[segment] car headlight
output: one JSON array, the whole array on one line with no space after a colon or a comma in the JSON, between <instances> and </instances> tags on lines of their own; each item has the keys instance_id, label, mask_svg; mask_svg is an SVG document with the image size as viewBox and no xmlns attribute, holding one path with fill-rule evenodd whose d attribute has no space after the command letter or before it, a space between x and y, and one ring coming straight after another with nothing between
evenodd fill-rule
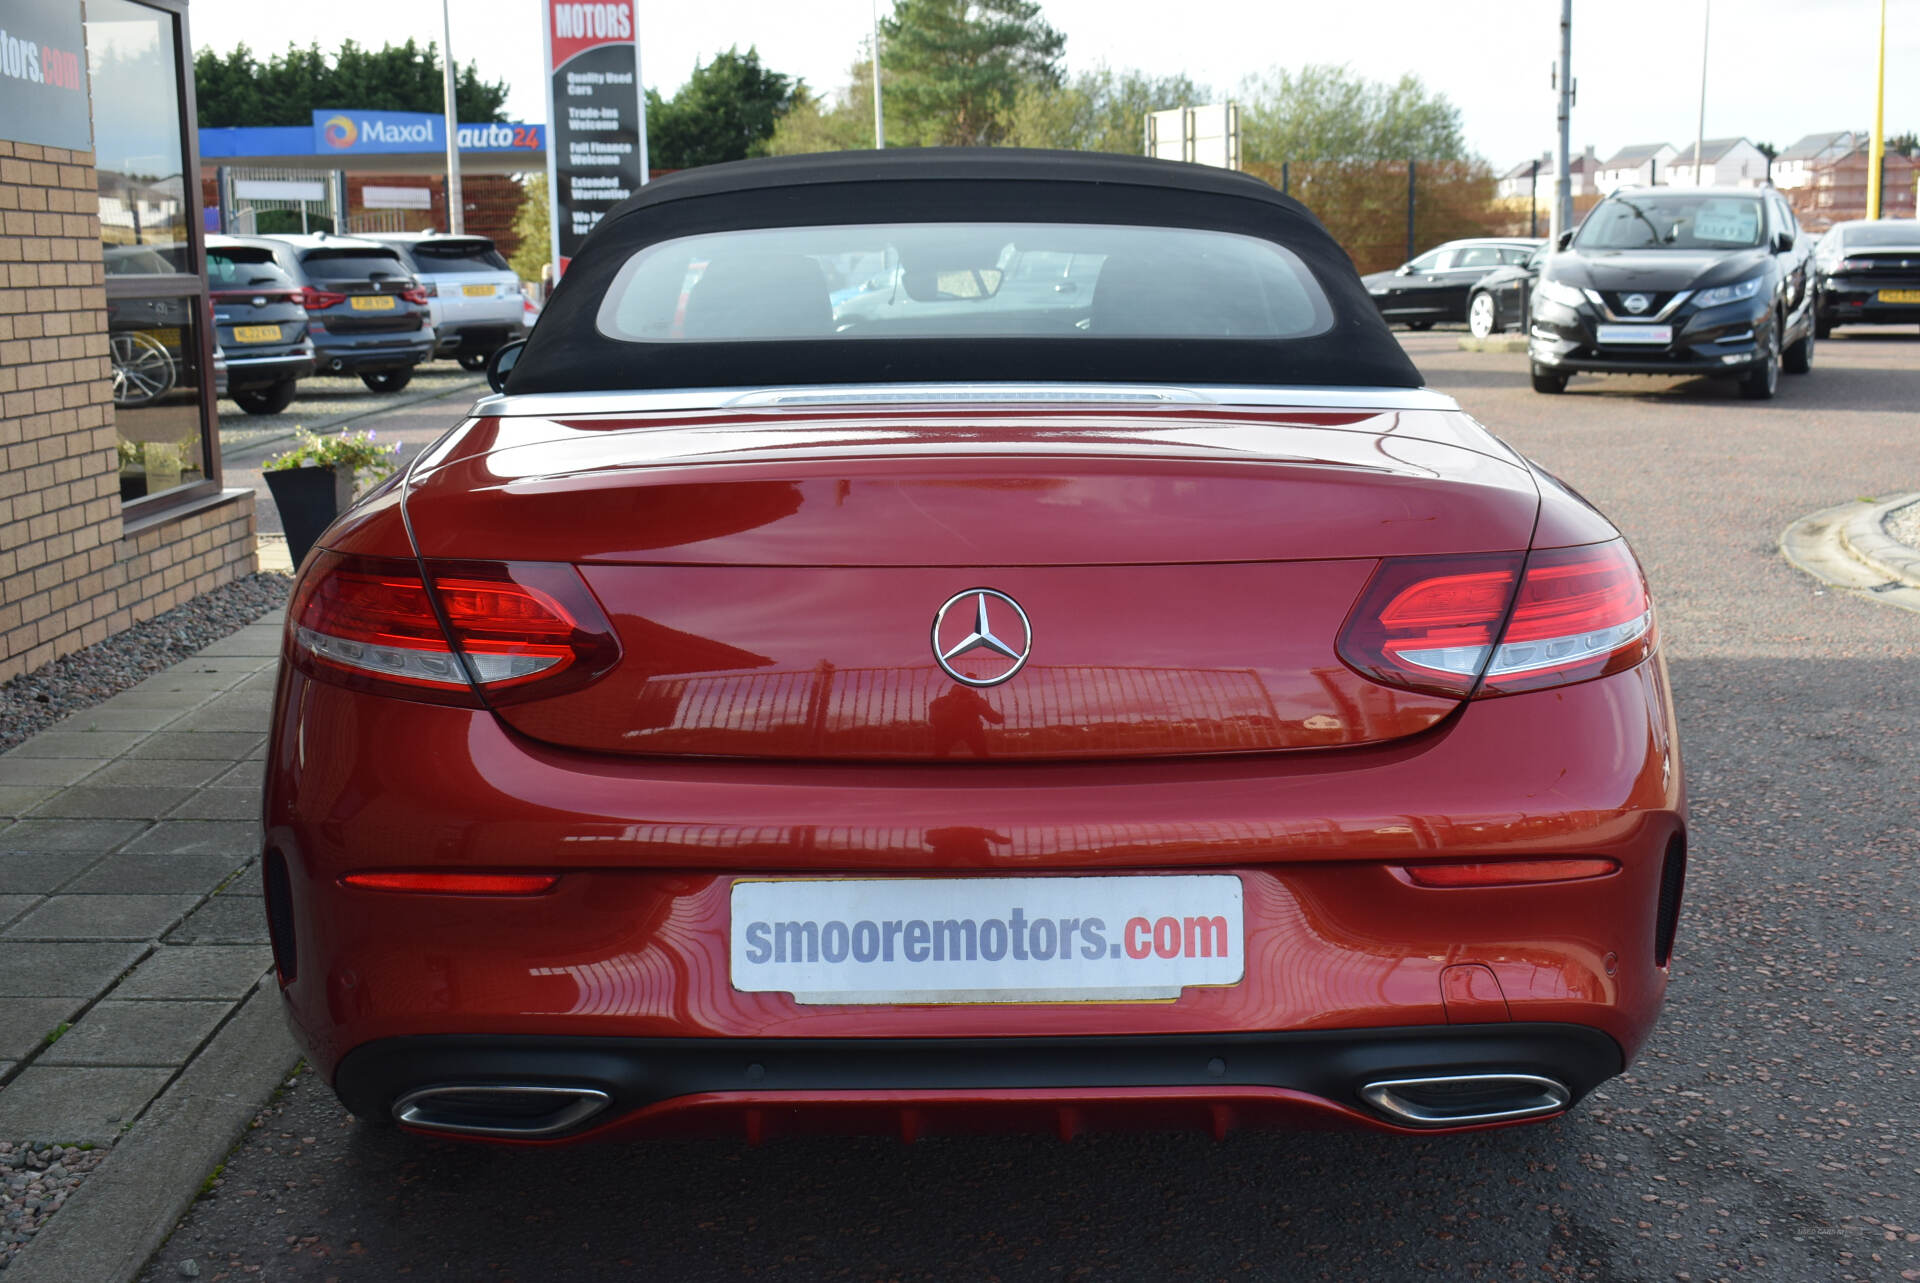
<instances>
[{"instance_id":1,"label":"car headlight","mask_svg":"<svg viewBox=\"0 0 1920 1283\"><path fill-rule=\"evenodd\" d=\"M1534 288L1535 297L1577 309L1586 301L1585 296L1580 289L1557 280L1542 278Z\"/></svg>"},{"instance_id":2,"label":"car headlight","mask_svg":"<svg viewBox=\"0 0 1920 1283\"><path fill-rule=\"evenodd\" d=\"M1751 299L1760 293L1765 284L1765 275L1757 275L1742 281L1702 291L1694 297L1695 307L1702 308L1713 307Z\"/></svg>"}]
</instances>

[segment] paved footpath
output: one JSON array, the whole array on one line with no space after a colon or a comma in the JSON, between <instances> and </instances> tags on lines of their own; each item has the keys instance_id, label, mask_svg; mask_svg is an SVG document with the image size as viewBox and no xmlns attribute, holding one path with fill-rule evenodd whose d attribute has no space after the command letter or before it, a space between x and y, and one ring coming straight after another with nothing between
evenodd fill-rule
<instances>
[{"instance_id":1,"label":"paved footpath","mask_svg":"<svg viewBox=\"0 0 1920 1283\"><path fill-rule=\"evenodd\" d=\"M108 1144L120 1137L228 1020L271 965L259 895L259 800L265 739L281 630L276 614L202 650L194 657L72 717L0 757L0 1140Z\"/></svg>"}]
</instances>

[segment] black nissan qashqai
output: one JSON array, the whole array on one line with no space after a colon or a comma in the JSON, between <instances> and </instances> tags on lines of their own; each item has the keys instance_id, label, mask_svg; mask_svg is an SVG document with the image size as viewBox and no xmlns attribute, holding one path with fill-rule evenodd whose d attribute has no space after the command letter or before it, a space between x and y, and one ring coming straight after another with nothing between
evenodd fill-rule
<instances>
[{"instance_id":1,"label":"black nissan qashqai","mask_svg":"<svg viewBox=\"0 0 1920 1283\"><path fill-rule=\"evenodd\" d=\"M1785 200L1773 189L1734 188L1624 189L1601 201L1547 260L1531 296L1530 349L1533 388L1544 393L1563 393L1573 372L1737 377L1742 395L1756 400L1774 396L1780 372L1805 373L1811 368L1815 338L1809 245Z\"/></svg>"}]
</instances>

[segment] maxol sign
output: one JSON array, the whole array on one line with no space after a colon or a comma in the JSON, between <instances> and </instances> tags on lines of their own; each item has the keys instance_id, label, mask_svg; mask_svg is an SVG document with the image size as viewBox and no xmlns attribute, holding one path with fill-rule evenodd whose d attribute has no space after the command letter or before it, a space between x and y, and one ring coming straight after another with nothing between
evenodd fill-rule
<instances>
[{"instance_id":1,"label":"maxol sign","mask_svg":"<svg viewBox=\"0 0 1920 1283\"><path fill-rule=\"evenodd\" d=\"M444 119L439 114L345 109L322 110L312 111L313 151L317 156L383 153L428 153L445 150ZM508 152L517 150L540 151L544 145L544 125L486 123L458 125L457 140L461 151Z\"/></svg>"}]
</instances>

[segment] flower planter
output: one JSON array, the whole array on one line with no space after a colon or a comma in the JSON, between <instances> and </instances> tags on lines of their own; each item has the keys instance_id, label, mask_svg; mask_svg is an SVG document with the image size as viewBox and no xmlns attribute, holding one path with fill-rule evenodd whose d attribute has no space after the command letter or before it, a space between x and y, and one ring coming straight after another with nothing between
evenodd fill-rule
<instances>
[{"instance_id":1,"label":"flower planter","mask_svg":"<svg viewBox=\"0 0 1920 1283\"><path fill-rule=\"evenodd\" d=\"M354 469L305 466L287 469L269 469L263 474L281 517L293 564L297 568L324 530L352 503L355 487Z\"/></svg>"}]
</instances>

